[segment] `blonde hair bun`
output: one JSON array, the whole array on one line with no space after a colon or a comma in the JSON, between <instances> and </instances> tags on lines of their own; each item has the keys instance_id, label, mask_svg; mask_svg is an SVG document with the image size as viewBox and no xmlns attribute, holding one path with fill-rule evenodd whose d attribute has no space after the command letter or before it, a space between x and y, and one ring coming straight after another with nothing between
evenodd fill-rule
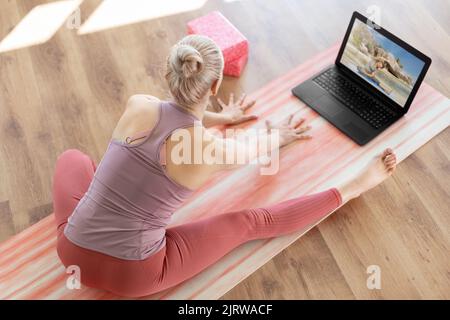
<instances>
[{"instance_id":1,"label":"blonde hair bun","mask_svg":"<svg viewBox=\"0 0 450 320\"><path fill-rule=\"evenodd\" d=\"M187 108L196 105L205 98L214 82L222 77L224 64L222 52L215 42L211 39L205 36L197 35L189 35L180 40L177 44L173 46L167 59L167 67L165 77L167 81L170 92L174 100L179 104Z\"/></svg>"},{"instance_id":2,"label":"blonde hair bun","mask_svg":"<svg viewBox=\"0 0 450 320\"><path fill-rule=\"evenodd\" d=\"M203 59L201 55L198 50L191 46L182 44L183 45L179 45L176 51L179 68L185 78L189 78L198 74L203 70Z\"/></svg>"}]
</instances>

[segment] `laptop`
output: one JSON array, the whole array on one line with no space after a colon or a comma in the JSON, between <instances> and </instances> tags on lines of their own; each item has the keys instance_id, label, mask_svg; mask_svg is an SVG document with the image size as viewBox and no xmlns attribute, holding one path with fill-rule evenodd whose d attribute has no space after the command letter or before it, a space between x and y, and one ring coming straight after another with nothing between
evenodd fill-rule
<instances>
[{"instance_id":1,"label":"laptop","mask_svg":"<svg viewBox=\"0 0 450 320\"><path fill-rule=\"evenodd\" d=\"M431 59L370 20L358 12L354 12L334 65L328 67L293 89L292 93L304 102L337 128L358 144L362 146L369 142L408 112L410 106L431 64Z\"/></svg>"}]
</instances>

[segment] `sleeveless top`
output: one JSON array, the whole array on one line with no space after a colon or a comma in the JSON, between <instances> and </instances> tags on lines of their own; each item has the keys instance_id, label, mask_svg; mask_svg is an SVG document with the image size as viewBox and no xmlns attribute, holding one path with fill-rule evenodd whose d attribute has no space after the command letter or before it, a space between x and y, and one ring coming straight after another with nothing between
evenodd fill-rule
<instances>
[{"instance_id":1,"label":"sleeveless top","mask_svg":"<svg viewBox=\"0 0 450 320\"><path fill-rule=\"evenodd\" d=\"M99 252L125 260L141 260L145 259L165 246L165 229L170 222L172 213L194 192L179 184L168 176L161 161L165 150L164 145L166 140L175 130L194 126L200 122L197 118L181 107L172 102L161 102L159 106L159 118L155 126L143 140L135 144L131 144L112 139L95 173L88 190L79 202L69 219L64 231L65 236L72 242L81 247Z\"/></svg>"}]
</instances>

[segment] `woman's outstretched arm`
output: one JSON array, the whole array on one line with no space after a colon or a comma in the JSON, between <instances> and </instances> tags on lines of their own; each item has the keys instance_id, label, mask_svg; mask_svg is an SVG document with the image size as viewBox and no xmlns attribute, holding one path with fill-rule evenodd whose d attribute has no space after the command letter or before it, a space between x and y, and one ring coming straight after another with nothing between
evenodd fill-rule
<instances>
[{"instance_id":1,"label":"woman's outstretched arm","mask_svg":"<svg viewBox=\"0 0 450 320\"><path fill-rule=\"evenodd\" d=\"M279 124L274 124L271 120L266 120L266 129L250 129L243 132L238 132L232 137L216 135L205 129L203 136L203 157L209 157L209 163L204 163L210 166L211 171L219 171L233 169L253 162L254 160L264 156L271 156L273 150L278 149L291 143L298 140L307 140L313 138L305 133L312 127L304 125L305 119L296 117L292 114L287 117Z\"/></svg>"}]
</instances>

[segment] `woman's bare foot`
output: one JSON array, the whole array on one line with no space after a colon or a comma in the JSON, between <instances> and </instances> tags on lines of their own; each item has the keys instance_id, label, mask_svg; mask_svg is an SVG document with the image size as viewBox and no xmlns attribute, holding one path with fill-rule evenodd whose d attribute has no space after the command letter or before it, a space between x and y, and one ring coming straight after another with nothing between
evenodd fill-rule
<instances>
[{"instance_id":1,"label":"woman's bare foot","mask_svg":"<svg viewBox=\"0 0 450 320\"><path fill-rule=\"evenodd\" d=\"M380 155L376 157L353 179L345 184L341 188L337 187L344 203L352 199L357 197L362 193L376 186L392 175L396 168L397 161L396 156L392 149L388 148Z\"/></svg>"}]
</instances>

